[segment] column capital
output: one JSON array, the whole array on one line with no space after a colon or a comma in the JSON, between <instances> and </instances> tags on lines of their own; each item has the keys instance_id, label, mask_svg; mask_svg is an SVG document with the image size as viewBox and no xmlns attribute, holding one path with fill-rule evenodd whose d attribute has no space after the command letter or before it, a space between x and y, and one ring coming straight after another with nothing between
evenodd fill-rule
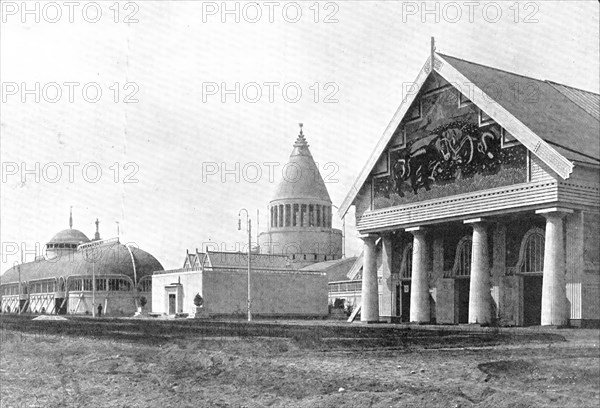
<instances>
[{"instance_id":1,"label":"column capital","mask_svg":"<svg viewBox=\"0 0 600 408\"><path fill-rule=\"evenodd\" d=\"M411 233L413 236L418 235L423 235L427 233L428 232L428 228L423 226L418 226L414 227L406 228L405 231Z\"/></svg>"},{"instance_id":2,"label":"column capital","mask_svg":"<svg viewBox=\"0 0 600 408\"><path fill-rule=\"evenodd\" d=\"M397 231L385 231L380 233L379 232L379 236L381 236L383 238L390 238L394 236L394 233Z\"/></svg>"},{"instance_id":3,"label":"column capital","mask_svg":"<svg viewBox=\"0 0 600 408\"><path fill-rule=\"evenodd\" d=\"M479 217L479 218L468 219L463 221L463 224L481 224L490 222L487 219Z\"/></svg>"},{"instance_id":4,"label":"column capital","mask_svg":"<svg viewBox=\"0 0 600 408\"><path fill-rule=\"evenodd\" d=\"M369 242L374 243L380 236L377 234L360 234L359 233L358 238L364 241L365 243Z\"/></svg>"},{"instance_id":5,"label":"column capital","mask_svg":"<svg viewBox=\"0 0 600 408\"><path fill-rule=\"evenodd\" d=\"M540 209L535 211L536 214L542 215L546 217L563 217L574 212L574 210L568 208L562 207L552 207L550 208Z\"/></svg>"}]
</instances>

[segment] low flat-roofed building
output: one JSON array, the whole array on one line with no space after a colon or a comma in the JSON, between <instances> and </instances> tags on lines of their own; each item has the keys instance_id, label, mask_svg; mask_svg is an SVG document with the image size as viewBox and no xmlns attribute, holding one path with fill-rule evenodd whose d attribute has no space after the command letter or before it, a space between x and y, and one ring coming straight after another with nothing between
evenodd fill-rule
<instances>
[{"instance_id":1,"label":"low flat-roofed building","mask_svg":"<svg viewBox=\"0 0 600 408\"><path fill-rule=\"evenodd\" d=\"M179 269L155 272L152 276L152 312L167 315L187 314L193 316L196 312L194 299L198 293L203 299L203 309L208 316L245 316L247 312L248 286L248 254L236 252L195 252L186 254L183 267ZM251 310L253 316L264 317L324 317L328 314L327 299L327 280L326 273L296 270L285 256L251 253Z\"/></svg>"}]
</instances>

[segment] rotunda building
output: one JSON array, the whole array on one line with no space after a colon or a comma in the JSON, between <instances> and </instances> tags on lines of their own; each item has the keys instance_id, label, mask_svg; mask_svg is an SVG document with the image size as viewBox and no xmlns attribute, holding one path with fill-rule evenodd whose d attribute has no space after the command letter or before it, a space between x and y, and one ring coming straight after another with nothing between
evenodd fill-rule
<instances>
[{"instance_id":1,"label":"rotunda building","mask_svg":"<svg viewBox=\"0 0 600 408\"><path fill-rule=\"evenodd\" d=\"M60 231L50 239L45 248L45 255L38 256L34 261L13 266L2 275L0 280L1 312L7 313L86 314L90 315L100 311L102 315L133 315L144 302L150 308L151 300L151 274L165 268L150 254L132 245L121 243L118 237L102 240L98 231L99 220L96 220L96 234L92 241L83 232L72 228L72 218L70 218L70 228Z\"/></svg>"},{"instance_id":2,"label":"rotunda building","mask_svg":"<svg viewBox=\"0 0 600 408\"><path fill-rule=\"evenodd\" d=\"M324 181L312 156L301 126L300 133L294 144L289 160L283 168L283 175L269 204L269 219L267 231L259 234L259 244L261 253L287 255L290 260L303 266L318 262L342 258L342 230L332 228L332 203Z\"/></svg>"}]
</instances>

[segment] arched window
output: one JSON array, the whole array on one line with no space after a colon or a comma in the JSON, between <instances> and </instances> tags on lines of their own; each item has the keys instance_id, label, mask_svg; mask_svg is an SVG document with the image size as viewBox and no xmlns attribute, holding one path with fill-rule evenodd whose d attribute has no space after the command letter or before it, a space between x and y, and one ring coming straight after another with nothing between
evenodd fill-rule
<instances>
[{"instance_id":1,"label":"arched window","mask_svg":"<svg viewBox=\"0 0 600 408\"><path fill-rule=\"evenodd\" d=\"M278 227L283 227L284 225L284 216L283 205L279 205L278 208L278 224L277 222Z\"/></svg>"},{"instance_id":2,"label":"arched window","mask_svg":"<svg viewBox=\"0 0 600 408\"><path fill-rule=\"evenodd\" d=\"M472 236L464 236L457 245L455 260L452 270L450 272L450 277L469 277L470 275L471 260L472 244Z\"/></svg>"},{"instance_id":3,"label":"arched window","mask_svg":"<svg viewBox=\"0 0 600 408\"><path fill-rule=\"evenodd\" d=\"M305 227L308 225L308 217L307 204L301 204L300 222L300 226Z\"/></svg>"},{"instance_id":4,"label":"arched window","mask_svg":"<svg viewBox=\"0 0 600 408\"><path fill-rule=\"evenodd\" d=\"M321 205L316 205L316 225L317 227L321 227L322 226L321 221Z\"/></svg>"},{"instance_id":5,"label":"arched window","mask_svg":"<svg viewBox=\"0 0 600 408\"><path fill-rule=\"evenodd\" d=\"M138 285L138 290L142 292L152 292L152 280L150 276L145 276L147 277L143 277Z\"/></svg>"},{"instance_id":6,"label":"arched window","mask_svg":"<svg viewBox=\"0 0 600 408\"><path fill-rule=\"evenodd\" d=\"M275 221L276 218L275 213L275 207L271 206L270 209L270 218L271 222L270 223L272 228L276 226Z\"/></svg>"},{"instance_id":7,"label":"arched window","mask_svg":"<svg viewBox=\"0 0 600 408\"><path fill-rule=\"evenodd\" d=\"M535 227L526 232L522 240L519 255L519 259L516 269L518 273L543 273L545 234L544 230L537 227Z\"/></svg>"},{"instance_id":8,"label":"arched window","mask_svg":"<svg viewBox=\"0 0 600 408\"><path fill-rule=\"evenodd\" d=\"M300 221L299 204L293 204L293 209L292 226L300 226Z\"/></svg>"},{"instance_id":9,"label":"arched window","mask_svg":"<svg viewBox=\"0 0 600 408\"><path fill-rule=\"evenodd\" d=\"M291 213L292 207L292 205L290 204L285 204L285 211L284 209L285 215L285 227L287 227L291 226L292 212Z\"/></svg>"},{"instance_id":10,"label":"arched window","mask_svg":"<svg viewBox=\"0 0 600 408\"><path fill-rule=\"evenodd\" d=\"M400 275L401 279L411 279L412 275L412 260L413 244L411 241L405 248L402 255L402 259L400 271Z\"/></svg>"}]
</instances>

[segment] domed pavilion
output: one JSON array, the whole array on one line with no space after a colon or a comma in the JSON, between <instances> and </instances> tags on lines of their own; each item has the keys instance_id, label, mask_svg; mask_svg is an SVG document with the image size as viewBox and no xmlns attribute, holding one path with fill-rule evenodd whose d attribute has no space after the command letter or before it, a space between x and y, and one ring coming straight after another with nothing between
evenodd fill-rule
<instances>
[{"instance_id":1,"label":"domed pavilion","mask_svg":"<svg viewBox=\"0 0 600 408\"><path fill-rule=\"evenodd\" d=\"M59 232L50 239L45 247L45 255L39 256L33 261L14 266L1 276L0 293L2 297L1 308L2 313L91 314L100 310L107 315L131 315L141 306L140 301L141 297L145 297L149 308L151 303L151 272L165 269L151 254L131 245L124 245L116 238L101 240L96 219L96 235L92 241L83 232L72 228L72 215L69 221L69 228Z\"/></svg>"}]
</instances>

